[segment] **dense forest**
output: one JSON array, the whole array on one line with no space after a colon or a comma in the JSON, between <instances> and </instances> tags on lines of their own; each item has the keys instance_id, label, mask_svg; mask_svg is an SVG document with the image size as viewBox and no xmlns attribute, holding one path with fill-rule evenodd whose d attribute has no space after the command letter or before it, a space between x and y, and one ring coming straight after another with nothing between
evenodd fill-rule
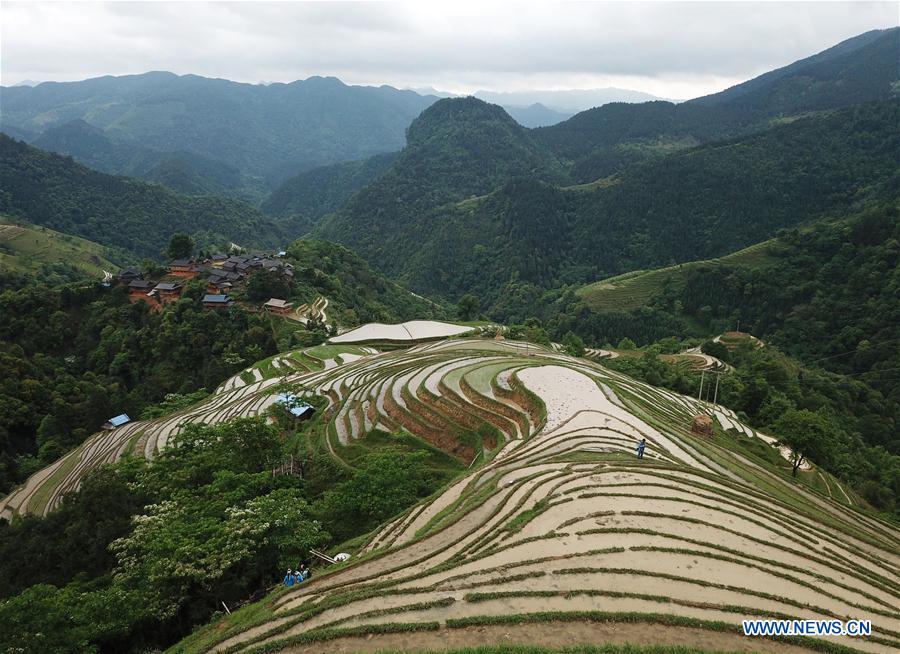
<instances>
[{"instance_id":1,"label":"dense forest","mask_svg":"<svg viewBox=\"0 0 900 654\"><path fill-rule=\"evenodd\" d=\"M494 133L469 140L467 132L443 131L443 125L428 125L442 108L448 116L455 105L437 102L413 126L441 137L420 150L411 127L410 144L393 168L353 198L344 209L324 219L314 233L349 245L367 260L416 291L454 301L467 292L475 293L490 316L503 321L529 306L530 297L520 307L510 306L521 293L512 285L527 285L531 296L569 284L583 283L626 271L721 255L772 236L776 230L888 197L896 181L900 103L893 101L869 104L829 114L800 119L751 136L705 145L633 166L614 179L591 185L564 188L548 183L559 170L550 159L535 157L529 167L540 174L512 178L487 196L461 202L463 193L480 193L493 184L479 168L473 169L484 182L480 187L468 180L468 159L452 155L459 150L482 152L481 163L502 171L486 144L496 142L508 151L514 131L498 129L492 120L481 122L481 131ZM411 165L417 160L466 162L445 172L430 164ZM519 149L532 153L533 141L520 141ZM476 111L467 120L479 120Z\"/></svg>"},{"instance_id":2,"label":"dense forest","mask_svg":"<svg viewBox=\"0 0 900 654\"><path fill-rule=\"evenodd\" d=\"M67 495L60 509L45 518L27 517L12 524L0 523L0 642L0 651L87 652L143 652L169 646L228 605L231 609L278 584L287 568L297 569L311 547L331 547L365 532L433 492L462 467L442 455L399 439L372 436L373 446L354 469L339 468L331 457L310 445L320 441L324 423L319 417L297 432L281 423L271 427L261 418L235 420L214 427L190 425L177 436L177 443L150 462L134 458L98 470L86 479L80 492ZM291 455L303 459L305 475L273 475L271 470Z\"/></svg>"},{"instance_id":3,"label":"dense forest","mask_svg":"<svg viewBox=\"0 0 900 654\"><path fill-rule=\"evenodd\" d=\"M189 197L155 184L100 173L76 163L70 158L42 151L0 133L0 212L127 251L137 258L159 256L172 233L179 231L191 234L203 245L223 247L230 241L245 246L277 246L284 238L281 228L258 210L240 201L215 197Z\"/></svg>"},{"instance_id":4,"label":"dense forest","mask_svg":"<svg viewBox=\"0 0 900 654\"><path fill-rule=\"evenodd\" d=\"M661 157L681 148L764 130L789 117L844 108L861 103L891 98L897 75L896 64L900 51L900 28L867 32L810 57L715 94L677 104L658 101L635 104L613 103L582 112L562 123L535 131L535 136L562 159L571 162L571 174L576 182L588 182L614 173L637 161Z\"/></svg>"},{"instance_id":5,"label":"dense forest","mask_svg":"<svg viewBox=\"0 0 900 654\"><path fill-rule=\"evenodd\" d=\"M342 207L352 195L362 189L387 170L397 158L397 153L387 153L374 156L364 160L335 164L310 170L286 180L262 203L261 208L269 214L290 217L288 224L293 233L305 233L325 215Z\"/></svg>"},{"instance_id":6,"label":"dense forest","mask_svg":"<svg viewBox=\"0 0 900 654\"><path fill-rule=\"evenodd\" d=\"M407 134L408 144L388 171L355 195L341 212L323 221L313 234L347 244L369 261L390 274L398 274L412 255L410 244L414 240L417 247L424 247L432 236L419 218L429 214L434 207L486 194L511 177L528 174L540 179L562 181L563 174L559 163L501 108L472 98L440 100L425 111L411 124Z\"/></svg>"},{"instance_id":7,"label":"dense forest","mask_svg":"<svg viewBox=\"0 0 900 654\"><path fill-rule=\"evenodd\" d=\"M6 276L0 298L0 331L2 379L0 391L0 493L79 444L110 417L123 412L137 418L148 405L160 401L168 394L189 394L203 388L211 391L224 379L257 360L276 352L276 343L267 318L238 309L225 313L204 311L199 300L205 292L201 283L190 284L183 298L156 314L144 303L129 304L124 287L106 288L97 283L76 283L57 288Z\"/></svg>"}]
</instances>

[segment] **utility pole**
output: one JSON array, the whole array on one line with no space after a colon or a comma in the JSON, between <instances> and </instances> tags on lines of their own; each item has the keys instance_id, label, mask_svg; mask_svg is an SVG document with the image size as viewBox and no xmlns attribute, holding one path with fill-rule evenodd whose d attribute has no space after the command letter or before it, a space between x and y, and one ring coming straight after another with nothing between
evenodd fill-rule
<instances>
[{"instance_id":1,"label":"utility pole","mask_svg":"<svg viewBox=\"0 0 900 654\"><path fill-rule=\"evenodd\" d=\"M698 403L701 402L701 401L705 371L701 371L701 377L700 388L698 394Z\"/></svg>"},{"instance_id":2,"label":"utility pole","mask_svg":"<svg viewBox=\"0 0 900 654\"><path fill-rule=\"evenodd\" d=\"M717 394L719 382L719 379L721 374L720 372L716 372L716 381L714 395L713 404L716 404L717 400Z\"/></svg>"}]
</instances>

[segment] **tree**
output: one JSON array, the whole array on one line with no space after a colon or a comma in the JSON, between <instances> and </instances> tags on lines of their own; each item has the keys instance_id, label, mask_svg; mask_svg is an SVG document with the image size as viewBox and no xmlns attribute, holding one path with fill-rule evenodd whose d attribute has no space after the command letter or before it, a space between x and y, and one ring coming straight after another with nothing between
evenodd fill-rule
<instances>
[{"instance_id":1,"label":"tree","mask_svg":"<svg viewBox=\"0 0 900 654\"><path fill-rule=\"evenodd\" d=\"M783 414L775 423L775 429L780 438L780 442L791 448L792 475L796 476L799 468L805 460L811 459L822 465L828 465L836 451L836 446L834 430L829 421L819 413L805 410L790 410Z\"/></svg>"},{"instance_id":2,"label":"tree","mask_svg":"<svg viewBox=\"0 0 900 654\"><path fill-rule=\"evenodd\" d=\"M172 260L179 259L186 259L190 257L194 248L194 241L189 235L181 233L176 233L171 236L166 252L168 258Z\"/></svg>"},{"instance_id":3,"label":"tree","mask_svg":"<svg viewBox=\"0 0 900 654\"><path fill-rule=\"evenodd\" d=\"M212 605L223 594L223 587L241 586L271 575L283 567L296 565L297 559L306 557L310 548L324 545L329 538L319 522L312 519L308 505L298 488L281 488L259 497L248 497L269 473L257 473L253 482L249 476L223 473L211 485L150 506L147 514L137 518L132 534L112 542L111 547L118 560L115 581L124 587L139 585L151 610L163 617L172 617L185 602L202 600Z\"/></svg>"},{"instance_id":4,"label":"tree","mask_svg":"<svg viewBox=\"0 0 900 654\"><path fill-rule=\"evenodd\" d=\"M585 345L583 340L573 332L569 330L562 339L562 344L565 352L573 356L580 357L584 355L585 351Z\"/></svg>"},{"instance_id":5,"label":"tree","mask_svg":"<svg viewBox=\"0 0 900 654\"><path fill-rule=\"evenodd\" d=\"M635 342L631 339L627 337L623 337L619 342L616 349L625 350L632 350L636 348Z\"/></svg>"},{"instance_id":6,"label":"tree","mask_svg":"<svg viewBox=\"0 0 900 654\"><path fill-rule=\"evenodd\" d=\"M366 531L406 508L433 491L435 477L426 464L428 456L425 452L406 453L394 448L386 448L367 456L360 467L354 472L352 478L326 493L318 509L332 534L339 539Z\"/></svg>"},{"instance_id":7,"label":"tree","mask_svg":"<svg viewBox=\"0 0 900 654\"><path fill-rule=\"evenodd\" d=\"M285 299L289 298L291 294L291 290L290 283L283 279L279 273L273 270L260 269L254 271L248 276L245 289L247 299L254 301L263 301L273 297Z\"/></svg>"},{"instance_id":8,"label":"tree","mask_svg":"<svg viewBox=\"0 0 900 654\"><path fill-rule=\"evenodd\" d=\"M457 314L459 320L466 321L472 320L477 314L480 308L480 302L474 294L468 293L461 297L457 305Z\"/></svg>"}]
</instances>

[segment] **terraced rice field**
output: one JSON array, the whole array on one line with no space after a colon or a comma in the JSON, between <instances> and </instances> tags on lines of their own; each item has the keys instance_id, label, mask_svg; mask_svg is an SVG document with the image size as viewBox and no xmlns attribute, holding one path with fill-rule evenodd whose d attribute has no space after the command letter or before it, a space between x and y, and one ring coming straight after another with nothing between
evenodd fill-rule
<instances>
[{"instance_id":1,"label":"terraced rice field","mask_svg":"<svg viewBox=\"0 0 900 654\"><path fill-rule=\"evenodd\" d=\"M276 399L275 387L281 380L314 376L317 371L335 367L344 362L372 355L376 351L370 348L331 346L327 348L313 348L280 354L260 362L223 382L210 397L188 409L152 421L133 421L113 430L97 432L79 447L49 466L37 472L22 485L0 501L0 517L9 518L18 513L47 514L57 506L65 493L77 489L84 475L103 464L116 461L126 454L141 455L149 458L167 446L173 436L178 433L184 424L193 422L216 424L237 417L249 417L262 414Z\"/></svg>"},{"instance_id":2,"label":"terraced rice field","mask_svg":"<svg viewBox=\"0 0 900 654\"><path fill-rule=\"evenodd\" d=\"M299 385L331 398L333 413L327 438L333 454L374 426L405 430L452 453L473 467L440 493L389 522L370 536L350 562L321 571L301 587L280 592L197 633L172 652L299 652L445 649L449 644L530 643L534 633L583 634L581 642L628 642L700 645L717 650L791 651L840 645L866 652L893 652L900 647L900 531L852 506L851 494L825 496L791 480L786 474L732 445L735 435L693 436L688 429L697 411L711 412L719 426L752 438L758 436L730 411L649 386L585 360L505 341L449 340L367 357L335 368L296 377ZM745 639L736 632L747 617L871 619L872 637L784 642ZM480 442L457 437L490 424ZM648 445L643 460L636 459L634 446L643 437Z\"/></svg>"},{"instance_id":3,"label":"terraced rice field","mask_svg":"<svg viewBox=\"0 0 900 654\"><path fill-rule=\"evenodd\" d=\"M319 296L311 303L305 303L296 308L295 312L290 316L304 324L311 320L324 324L326 324L328 320L326 312L329 302L324 296Z\"/></svg>"},{"instance_id":4,"label":"terraced rice field","mask_svg":"<svg viewBox=\"0 0 900 654\"><path fill-rule=\"evenodd\" d=\"M444 338L473 331L472 327L428 320L415 320L396 324L370 323L330 339L333 343L384 342L382 341L407 343Z\"/></svg>"}]
</instances>

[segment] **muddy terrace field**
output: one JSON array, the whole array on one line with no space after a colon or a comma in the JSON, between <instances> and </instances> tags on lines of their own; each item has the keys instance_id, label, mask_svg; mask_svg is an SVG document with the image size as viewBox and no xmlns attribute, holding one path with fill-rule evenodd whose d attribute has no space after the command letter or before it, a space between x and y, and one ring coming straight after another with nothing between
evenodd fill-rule
<instances>
[{"instance_id":1,"label":"muddy terrace field","mask_svg":"<svg viewBox=\"0 0 900 654\"><path fill-rule=\"evenodd\" d=\"M516 637L543 623L546 633L582 634L580 642L596 642L611 625L621 624L632 640L610 637L610 642L701 643L708 649L770 651L848 647L865 652L890 652L900 647L900 532L860 511L846 491L828 498L793 482L784 473L733 445L735 431L755 436L732 412L639 383L589 362L523 344L470 339L441 341L404 350L366 355L326 369L286 375L299 391L328 396L332 405L326 438L333 456L373 428L405 430L450 452L471 468L441 492L375 531L349 564L320 570L310 583L274 595L192 635L172 652L375 651L380 647L413 650L489 643L497 628L509 636L504 642L535 642ZM874 634L867 638L794 639L791 643L743 638L737 630L746 617L858 618L872 620ZM714 437L693 436L688 429L698 410L714 415ZM264 386L248 391L259 407L266 403ZM636 459L634 446L643 437L648 445L643 460ZM476 430L480 438L457 439Z\"/></svg>"}]
</instances>

